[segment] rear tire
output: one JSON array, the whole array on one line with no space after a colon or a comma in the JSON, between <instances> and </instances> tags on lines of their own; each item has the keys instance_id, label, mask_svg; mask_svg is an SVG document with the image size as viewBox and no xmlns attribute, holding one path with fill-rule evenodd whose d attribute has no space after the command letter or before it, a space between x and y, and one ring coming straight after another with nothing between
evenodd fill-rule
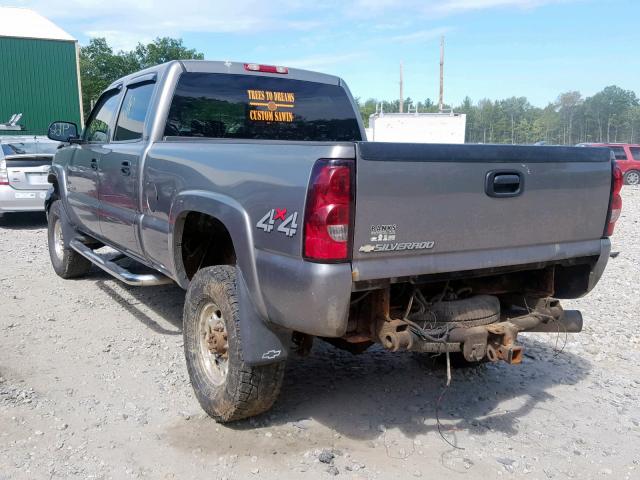
<instances>
[{"instance_id":1,"label":"rear tire","mask_svg":"<svg viewBox=\"0 0 640 480\"><path fill-rule=\"evenodd\" d=\"M249 366L243 360L240 327L240 315L236 284L236 267L225 265L202 268L194 275L187 292L183 318L184 345L187 368L196 397L206 413L221 423L234 421L260 414L270 409L276 400L282 385L285 365L284 361L262 366Z\"/></svg>"},{"instance_id":2,"label":"rear tire","mask_svg":"<svg viewBox=\"0 0 640 480\"><path fill-rule=\"evenodd\" d=\"M77 278L87 273L91 268L91 262L65 244L63 223L64 219L61 202L57 200L51 205L48 216L48 247L52 266L57 275L65 279Z\"/></svg>"},{"instance_id":3,"label":"rear tire","mask_svg":"<svg viewBox=\"0 0 640 480\"><path fill-rule=\"evenodd\" d=\"M640 183L640 171L634 170L630 170L625 173L624 178L624 183L627 185L639 185Z\"/></svg>"}]
</instances>

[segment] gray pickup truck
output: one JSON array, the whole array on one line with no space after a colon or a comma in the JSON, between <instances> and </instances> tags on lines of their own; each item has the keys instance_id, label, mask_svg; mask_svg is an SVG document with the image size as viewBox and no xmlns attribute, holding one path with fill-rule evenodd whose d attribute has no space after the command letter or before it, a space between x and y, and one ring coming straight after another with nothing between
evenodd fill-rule
<instances>
[{"instance_id":1,"label":"gray pickup truck","mask_svg":"<svg viewBox=\"0 0 640 480\"><path fill-rule=\"evenodd\" d=\"M191 382L202 409L219 421L232 421L268 411L278 396L288 355L308 353L315 337L356 354L377 343L387 350L438 354L470 363L501 360L515 364L522 361L522 346L517 343L518 332L579 332L583 326L580 312L561 309L558 299L579 297L590 291L600 278L609 256L611 232L620 212L621 175L608 149L531 146L402 144L366 142L360 114L343 80L334 76L267 65L204 61L174 61L118 79L100 96L81 135L74 123L54 122L48 136L67 145L57 151L48 179L51 185L47 198L49 252L54 270L63 278L81 277L94 264L130 285L151 286L173 281L187 291L183 316L184 349ZM106 246L118 251L110 256L100 249Z\"/></svg>"}]
</instances>

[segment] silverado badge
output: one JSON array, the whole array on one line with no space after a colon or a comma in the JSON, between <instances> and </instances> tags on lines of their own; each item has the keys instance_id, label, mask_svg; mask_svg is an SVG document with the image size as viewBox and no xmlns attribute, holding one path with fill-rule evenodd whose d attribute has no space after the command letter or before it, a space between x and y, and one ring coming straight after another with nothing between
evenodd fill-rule
<instances>
[{"instance_id":1,"label":"silverado badge","mask_svg":"<svg viewBox=\"0 0 640 480\"><path fill-rule=\"evenodd\" d=\"M378 243L374 245L368 244L364 245L359 248L359 252L367 253L376 252L393 251L416 250L434 249L435 241L424 241L422 242L387 243Z\"/></svg>"}]
</instances>

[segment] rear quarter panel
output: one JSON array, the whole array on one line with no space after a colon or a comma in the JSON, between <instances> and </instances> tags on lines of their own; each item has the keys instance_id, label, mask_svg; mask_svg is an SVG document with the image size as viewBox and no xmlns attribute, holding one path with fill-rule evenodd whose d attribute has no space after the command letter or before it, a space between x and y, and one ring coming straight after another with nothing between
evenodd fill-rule
<instances>
[{"instance_id":1,"label":"rear quarter panel","mask_svg":"<svg viewBox=\"0 0 640 480\"><path fill-rule=\"evenodd\" d=\"M182 192L188 190L205 190L230 199L241 205L253 230L254 248L296 257L301 257L303 215L310 172L315 161L320 158L354 158L354 145L282 143L259 142L233 143L213 141L193 141L159 142L153 145L146 159L143 175L144 181L142 196L143 214L143 238L147 254L155 260L165 264L169 263L165 232L170 229L175 219L170 218L171 208L176 197ZM285 218L296 213L298 228L294 235L288 236L277 229L281 222L277 221L269 233L255 226L272 209L278 209Z\"/></svg>"},{"instance_id":2,"label":"rear quarter panel","mask_svg":"<svg viewBox=\"0 0 640 480\"><path fill-rule=\"evenodd\" d=\"M145 161L143 174L141 236L144 250L151 262L160 265L176 277L180 269L173 252L181 240L173 236L176 224L185 209L211 214L219 212L233 240L238 263L259 313L272 322L291 329L327 336L341 335L345 328L351 288L351 264L323 265L304 261L302 257L303 217L309 178L315 160L322 158L355 158L354 144L279 142L232 142L216 140L158 142L152 146ZM297 214L297 229L290 235L277 229L285 222L278 218L269 232L257 225L272 209L286 219ZM182 197L189 197L188 203L182 202ZM185 287L185 279L176 278Z\"/></svg>"}]
</instances>

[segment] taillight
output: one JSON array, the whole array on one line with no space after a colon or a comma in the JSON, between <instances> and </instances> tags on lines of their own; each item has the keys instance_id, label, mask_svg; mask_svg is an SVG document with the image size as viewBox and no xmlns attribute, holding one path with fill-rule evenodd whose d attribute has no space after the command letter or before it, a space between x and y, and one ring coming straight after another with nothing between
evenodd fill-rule
<instances>
[{"instance_id":1,"label":"taillight","mask_svg":"<svg viewBox=\"0 0 640 480\"><path fill-rule=\"evenodd\" d=\"M616 221L619 219L622 207L622 199L620 194L623 184L623 174L616 162L613 162L612 171L612 179L611 196L609 208L607 225L605 232L605 236L610 236L613 234Z\"/></svg>"},{"instance_id":2,"label":"taillight","mask_svg":"<svg viewBox=\"0 0 640 480\"><path fill-rule=\"evenodd\" d=\"M288 74L288 68L286 67L278 66L264 65L249 63L244 65L245 70L252 71L267 73Z\"/></svg>"},{"instance_id":3,"label":"taillight","mask_svg":"<svg viewBox=\"0 0 640 480\"><path fill-rule=\"evenodd\" d=\"M347 160L334 160L322 159L317 161L313 168L310 181L305 212L304 233L304 257L309 260L327 262L343 262L350 260L351 235L353 221L354 177L353 173L354 167L353 161Z\"/></svg>"},{"instance_id":4,"label":"taillight","mask_svg":"<svg viewBox=\"0 0 640 480\"><path fill-rule=\"evenodd\" d=\"M4 158L0 159L0 185L9 185L8 174L8 172L6 166L6 161Z\"/></svg>"}]
</instances>

